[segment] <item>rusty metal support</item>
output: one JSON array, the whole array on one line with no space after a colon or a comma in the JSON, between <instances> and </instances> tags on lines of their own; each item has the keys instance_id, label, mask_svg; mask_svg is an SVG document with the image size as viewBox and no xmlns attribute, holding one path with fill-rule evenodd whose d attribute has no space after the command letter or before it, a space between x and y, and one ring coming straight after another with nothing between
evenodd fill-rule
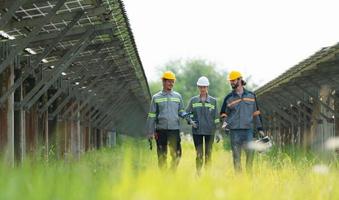
<instances>
[{"instance_id":1,"label":"rusty metal support","mask_svg":"<svg viewBox=\"0 0 339 200\"><path fill-rule=\"evenodd\" d=\"M25 112L23 109L19 109L14 111L14 130L15 156L15 160L19 163L23 162L25 158L26 154L26 137ZM15 102L19 102L22 100L23 96L23 88L22 86L18 88L14 94L14 100ZM21 74L19 70L15 70L15 79L19 78Z\"/></svg>"},{"instance_id":2,"label":"rusty metal support","mask_svg":"<svg viewBox=\"0 0 339 200\"><path fill-rule=\"evenodd\" d=\"M12 94L7 100L0 110L0 148L4 153L6 160L7 161L9 165L13 166L14 165L15 157L15 140L14 135L15 137L14 130L14 94ZM4 88L5 89L6 89L10 87L14 82L14 63L13 63L8 66L6 66L7 69L3 72L5 73L0 74L0 93L2 93Z\"/></svg>"}]
</instances>

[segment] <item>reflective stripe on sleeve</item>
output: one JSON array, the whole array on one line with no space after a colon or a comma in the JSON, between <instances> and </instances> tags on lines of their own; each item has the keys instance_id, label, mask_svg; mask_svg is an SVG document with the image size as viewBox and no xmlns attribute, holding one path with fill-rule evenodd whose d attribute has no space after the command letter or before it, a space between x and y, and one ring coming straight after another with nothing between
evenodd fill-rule
<instances>
[{"instance_id":1,"label":"reflective stripe on sleeve","mask_svg":"<svg viewBox=\"0 0 339 200\"><path fill-rule=\"evenodd\" d=\"M156 114L154 113L150 113L152 112L148 113L148 117L152 118L156 117Z\"/></svg>"}]
</instances>

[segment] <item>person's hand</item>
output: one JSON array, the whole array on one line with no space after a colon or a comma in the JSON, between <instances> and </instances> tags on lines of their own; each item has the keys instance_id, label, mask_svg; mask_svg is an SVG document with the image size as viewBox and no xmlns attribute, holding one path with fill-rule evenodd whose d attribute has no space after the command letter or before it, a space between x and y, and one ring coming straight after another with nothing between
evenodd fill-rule
<instances>
[{"instance_id":1,"label":"person's hand","mask_svg":"<svg viewBox=\"0 0 339 200\"><path fill-rule=\"evenodd\" d=\"M198 123L191 118L187 118L187 123L192 126L192 127L197 129L198 127Z\"/></svg>"},{"instance_id":2,"label":"person's hand","mask_svg":"<svg viewBox=\"0 0 339 200\"><path fill-rule=\"evenodd\" d=\"M221 126L222 129L225 130L226 130L227 124L226 120L225 122L224 120Z\"/></svg>"},{"instance_id":3,"label":"person's hand","mask_svg":"<svg viewBox=\"0 0 339 200\"><path fill-rule=\"evenodd\" d=\"M147 139L150 140L154 139L154 133L151 133L147 135Z\"/></svg>"},{"instance_id":4,"label":"person's hand","mask_svg":"<svg viewBox=\"0 0 339 200\"><path fill-rule=\"evenodd\" d=\"M193 120L189 123L191 123L192 127L197 129L198 128L198 124L194 121Z\"/></svg>"},{"instance_id":5,"label":"person's hand","mask_svg":"<svg viewBox=\"0 0 339 200\"><path fill-rule=\"evenodd\" d=\"M227 132L229 131L229 127L227 122L225 121L224 120L221 126L221 129Z\"/></svg>"}]
</instances>

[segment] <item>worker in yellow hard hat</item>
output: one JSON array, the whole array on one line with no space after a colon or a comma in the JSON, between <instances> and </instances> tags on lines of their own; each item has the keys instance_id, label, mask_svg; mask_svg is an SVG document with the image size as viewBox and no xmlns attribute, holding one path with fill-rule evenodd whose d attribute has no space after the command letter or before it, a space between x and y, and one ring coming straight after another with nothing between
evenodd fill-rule
<instances>
[{"instance_id":1,"label":"worker in yellow hard hat","mask_svg":"<svg viewBox=\"0 0 339 200\"><path fill-rule=\"evenodd\" d=\"M243 86L247 84L246 83L242 78L242 74L238 71L231 71L228 76L228 80L229 80L232 87L232 89L238 88L236 87L240 85L239 84L238 79L242 84Z\"/></svg>"},{"instance_id":2,"label":"worker in yellow hard hat","mask_svg":"<svg viewBox=\"0 0 339 200\"><path fill-rule=\"evenodd\" d=\"M179 163L181 156L182 152L181 147L180 128L179 117L184 118L187 116L184 107L182 96L177 92L173 91L173 88L176 78L174 73L170 71L165 71L161 77L163 86L162 91L160 91L154 95L153 95L147 120L147 133L150 139L155 139L157 146L158 164L160 169L166 168L167 164L167 146L169 146L172 159L171 167L172 171L176 169Z\"/></svg>"},{"instance_id":3,"label":"worker in yellow hard hat","mask_svg":"<svg viewBox=\"0 0 339 200\"><path fill-rule=\"evenodd\" d=\"M260 135L264 136L261 117L257 102L255 93L247 90L244 87L246 84L241 73L238 71L231 71L228 76L228 79L233 90L225 97L222 105L220 113L222 120L222 128L225 130L230 132L232 153L233 159L234 168L236 172L241 172L241 150L244 149L246 154L246 167L248 172L251 172L252 168L253 156L253 150L249 148L249 144L253 139L253 129L255 125Z\"/></svg>"}]
</instances>

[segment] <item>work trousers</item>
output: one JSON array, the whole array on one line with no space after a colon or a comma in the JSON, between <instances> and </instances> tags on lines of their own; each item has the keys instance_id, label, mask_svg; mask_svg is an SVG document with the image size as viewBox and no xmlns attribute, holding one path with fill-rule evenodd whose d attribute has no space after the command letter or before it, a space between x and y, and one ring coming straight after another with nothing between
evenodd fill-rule
<instances>
[{"instance_id":1,"label":"work trousers","mask_svg":"<svg viewBox=\"0 0 339 200\"><path fill-rule=\"evenodd\" d=\"M242 149L244 149L246 154L246 168L247 172L251 173L252 171L252 165L253 161L254 151L248 148L248 144L253 140L253 130L251 129L234 129L230 130L231 141L231 145L233 160L234 168L236 172L240 172L242 171L241 162L241 153Z\"/></svg>"},{"instance_id":2,"label":"work trousers","mask_svg":"<svg viewBox=\"0 0 339 200\"><path fill-rule=\"evenodd\" d=\"M203 165L203 156L205 155L205 167L208 167L210 164L211 160L212 144L213 146L214 137L211 135L203 135L193 134L193 139L196 151L196 169L198 173L199 173ZM205 142L205 154L204 152L204 140Z\"/></svg>"},{"instance_id":3,"label":"work trousers","mask_svg":"<svg viewBox=\"0 0 339 200\"><path fill-rule=\"evenodd\" d=\"M172 158L171 162L171 166L170 168L175 171L180 161L181 155L182 155L181 142L179 130L157 130L155 136L156 141L157 145L158 165L160 169L164 169L167 168L167 146L169 146L171 158Z\"/></svg>"}]
</instances>

